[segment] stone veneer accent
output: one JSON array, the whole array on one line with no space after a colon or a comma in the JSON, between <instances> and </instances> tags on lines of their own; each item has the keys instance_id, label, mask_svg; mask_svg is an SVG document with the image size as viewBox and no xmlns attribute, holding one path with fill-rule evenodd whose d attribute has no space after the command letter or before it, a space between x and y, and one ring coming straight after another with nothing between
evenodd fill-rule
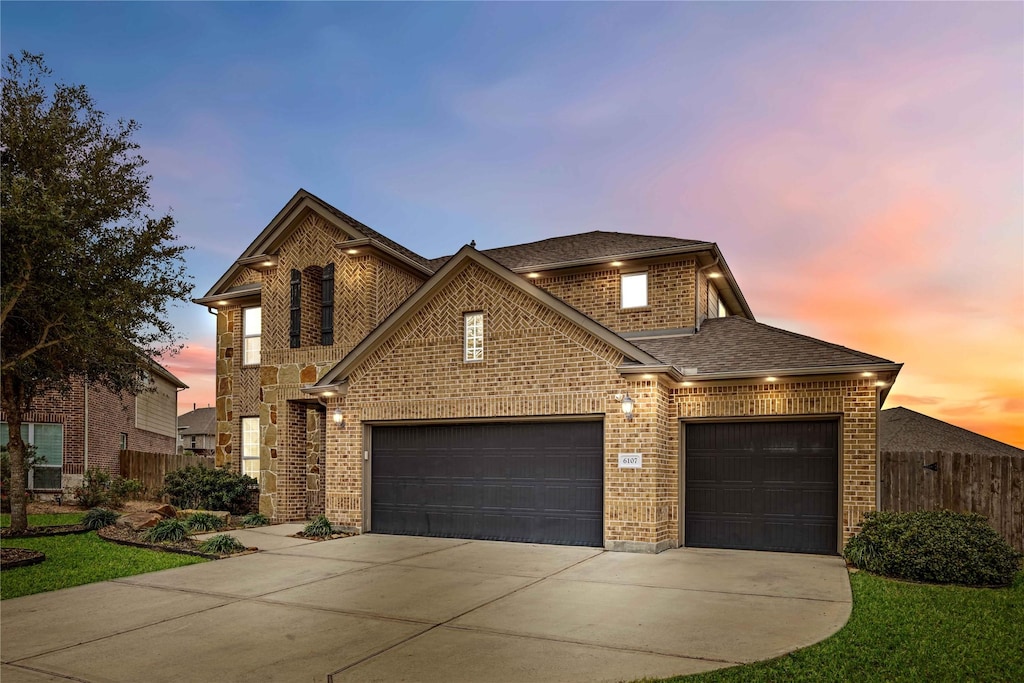
<instances>
[{"instance_id":1,"label":"stone veneer accent","mask_svg":"<svg viewBox=\"0 0 1024 683\"><path fill-rule=\"evenodd\" d=\"M280 248L277 267L260 272L245 268L232 285L262 281L260 303L263 309L260 367L242 366L242 338L241 305L225 306L218 311L217 394L217 444L215 455L217 465L241 471L241 417L260 417L261 511L279 521L306 518L308 511L322 508L323 491L317 482L323 477L321 455L310 452L306 445L323 438L306 413L309 399L300 389L316 381L422 284L423 279L365 252L351 256L335 245L349 237L313 213L306 216ZM335 263L334 345L319 345L320 301L312 281L327 263ZM290 270L303 272L302 348L289 348Z\"/></svg>"}]
</instances>

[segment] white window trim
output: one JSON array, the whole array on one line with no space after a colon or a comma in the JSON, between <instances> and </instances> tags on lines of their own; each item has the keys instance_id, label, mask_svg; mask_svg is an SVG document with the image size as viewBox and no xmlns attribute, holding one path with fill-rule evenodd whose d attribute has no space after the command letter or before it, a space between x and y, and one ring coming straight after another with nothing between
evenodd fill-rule
<instances>
[{"instance_id":1,"label":"white window trim","mask_svg":"<svg viewBox=\"0 0 1024 683\"><path fill-rule=\"evenodd\" d=\"M242 364L245 366L257 366L261 364L261 349L257 353L257 357L254 361L250 359L247 352L249 339L256 338L260 339L260 347L262 343L262 310L260 314L261 319L260 330L258 334L249 334L245 323L246 315L246 311L254 309L261 309L261 306L243 307L241 316L242 320Z\"/></svg>"},{"instance_id":2,"label":"white window trim","mask_svg":"<svg viewBox=\"0 0 1024 683\"><path fill-rule=\"evenodd\" d=\"M464 313L464 362L479 362L484 360L484 315L482 311Z\"/></svg>"},{"instance_id":3,"label":"white window trim","mask_svg":"<svg viewBox=\"0 0 1024 683\"><path fill-rule=\"evenodd\" d=\"M620 309L629 309L646 308L649 304L649 280L647 271L640 271L636 272L621 273L620 278ZM640 278L643 277L643 303L637 303L631 302L627 304L627 281L632 282ZM639 288L634 294L639 295Z\"/></svg>"}]
</instances>

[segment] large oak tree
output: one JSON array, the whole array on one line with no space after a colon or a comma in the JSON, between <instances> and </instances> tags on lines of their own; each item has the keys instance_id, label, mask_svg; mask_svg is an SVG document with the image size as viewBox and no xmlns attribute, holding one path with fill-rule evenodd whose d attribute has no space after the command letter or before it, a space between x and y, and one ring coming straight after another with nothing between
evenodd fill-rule
<instances>
[{"instance_id":1,"label":"large oak tree","mask_svg":"<svg viewBox=\"0 0 1024 683\"><path fill-rule=\"evenodd\" d=\"M171 215L153 216L145 164L132 137L139 127L134 120L107 121L84 86L55 82L41 55L23 52L19 58L9 54L3 68L0 138L2 223L0 234L2 293L0 312L0 401L10 437L12 530L26 529L26 447L19 429L34 400L43 390L67 390L73 378L120 392L142 391L148 358L175 351L177 339L166 314L169 303L186 300L193 286L185 271L184 246L177 243Z\"/></svg>"}]
</instances>

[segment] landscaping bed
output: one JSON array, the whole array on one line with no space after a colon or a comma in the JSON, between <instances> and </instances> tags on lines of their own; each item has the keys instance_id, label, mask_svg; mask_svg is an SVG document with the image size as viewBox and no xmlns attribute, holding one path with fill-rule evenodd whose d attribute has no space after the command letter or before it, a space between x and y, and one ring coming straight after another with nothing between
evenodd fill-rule
<instances>
[{"instance_id":1,"label":"landscaping bed","mask_svg":"<svg viewBox=\"0 0 1024 683\"><path fill-rule=\"evenodd\" d=\"M13 547L9 548L0 548L0 571L10 569L29 566L43 562L45 559L45 554L41 552L24 548Z\"/></svg>"},{"instance_id":2,"label":"landscaping bed","mask_svg":"<svg viewBox=\"0 0 1024 683\"><path fill-rule=\"evenodd\" d=\"M165 541L156 543L145 540L145 530L136 531L129 528L113 525L101 529L97 532L100 538L118 544L161 551L195 556L213 560L258 552L258 548L248 548L244 551L232 553L209 553L198 550L199 545L193 538L187 538L180 541Z\"/></svg>"}]
</instances>

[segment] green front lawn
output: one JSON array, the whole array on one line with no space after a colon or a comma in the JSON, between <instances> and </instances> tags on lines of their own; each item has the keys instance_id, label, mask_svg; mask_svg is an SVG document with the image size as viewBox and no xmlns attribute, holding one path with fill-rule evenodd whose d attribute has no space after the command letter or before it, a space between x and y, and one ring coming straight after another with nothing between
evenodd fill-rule
<instances>
[{"instance_id":1,"label":"green front lawn","mask_svg":"<svg viewBox=\"0 0 1024 683\"><path fill-rule=\"evenodd\" d=\"M904 583L861 572L851 575L854 603L852 615L845 627L831 637L815 645L777 659L692 676L663 679L675 683L807 681L1024 681L1024 572L1018 574L1012 587L1001 589L972 588Z\"/></svg>"},{"instance_id":2,"label":"green front lawn","mask_svg":"<svg viewBox=\"0 0 1024 683\"><path fill-rule=\"evenodd\" d=\"M119 545L99 538L95 531L83 534L32 538L2 539L2 547L19 547L42 551L47 559L40 564L20 568L4 570L0 582L0 600L116 578L208 561L203 558Z\"/></svg>"},{"instance_id":3,"label":"green front lawn","mask_svg":"<svg viewBox=\"0 0 1024 683\"><path fill-rule=\"evenodd\" d=\"M73 513L37 514L28 515L28 524L33 527L50 526L75 525L81 522L85 512L75 512ZM0 527L6 528L10 526L11 521L9 513L0 514Z\"/></svg>"}]
</instances>

